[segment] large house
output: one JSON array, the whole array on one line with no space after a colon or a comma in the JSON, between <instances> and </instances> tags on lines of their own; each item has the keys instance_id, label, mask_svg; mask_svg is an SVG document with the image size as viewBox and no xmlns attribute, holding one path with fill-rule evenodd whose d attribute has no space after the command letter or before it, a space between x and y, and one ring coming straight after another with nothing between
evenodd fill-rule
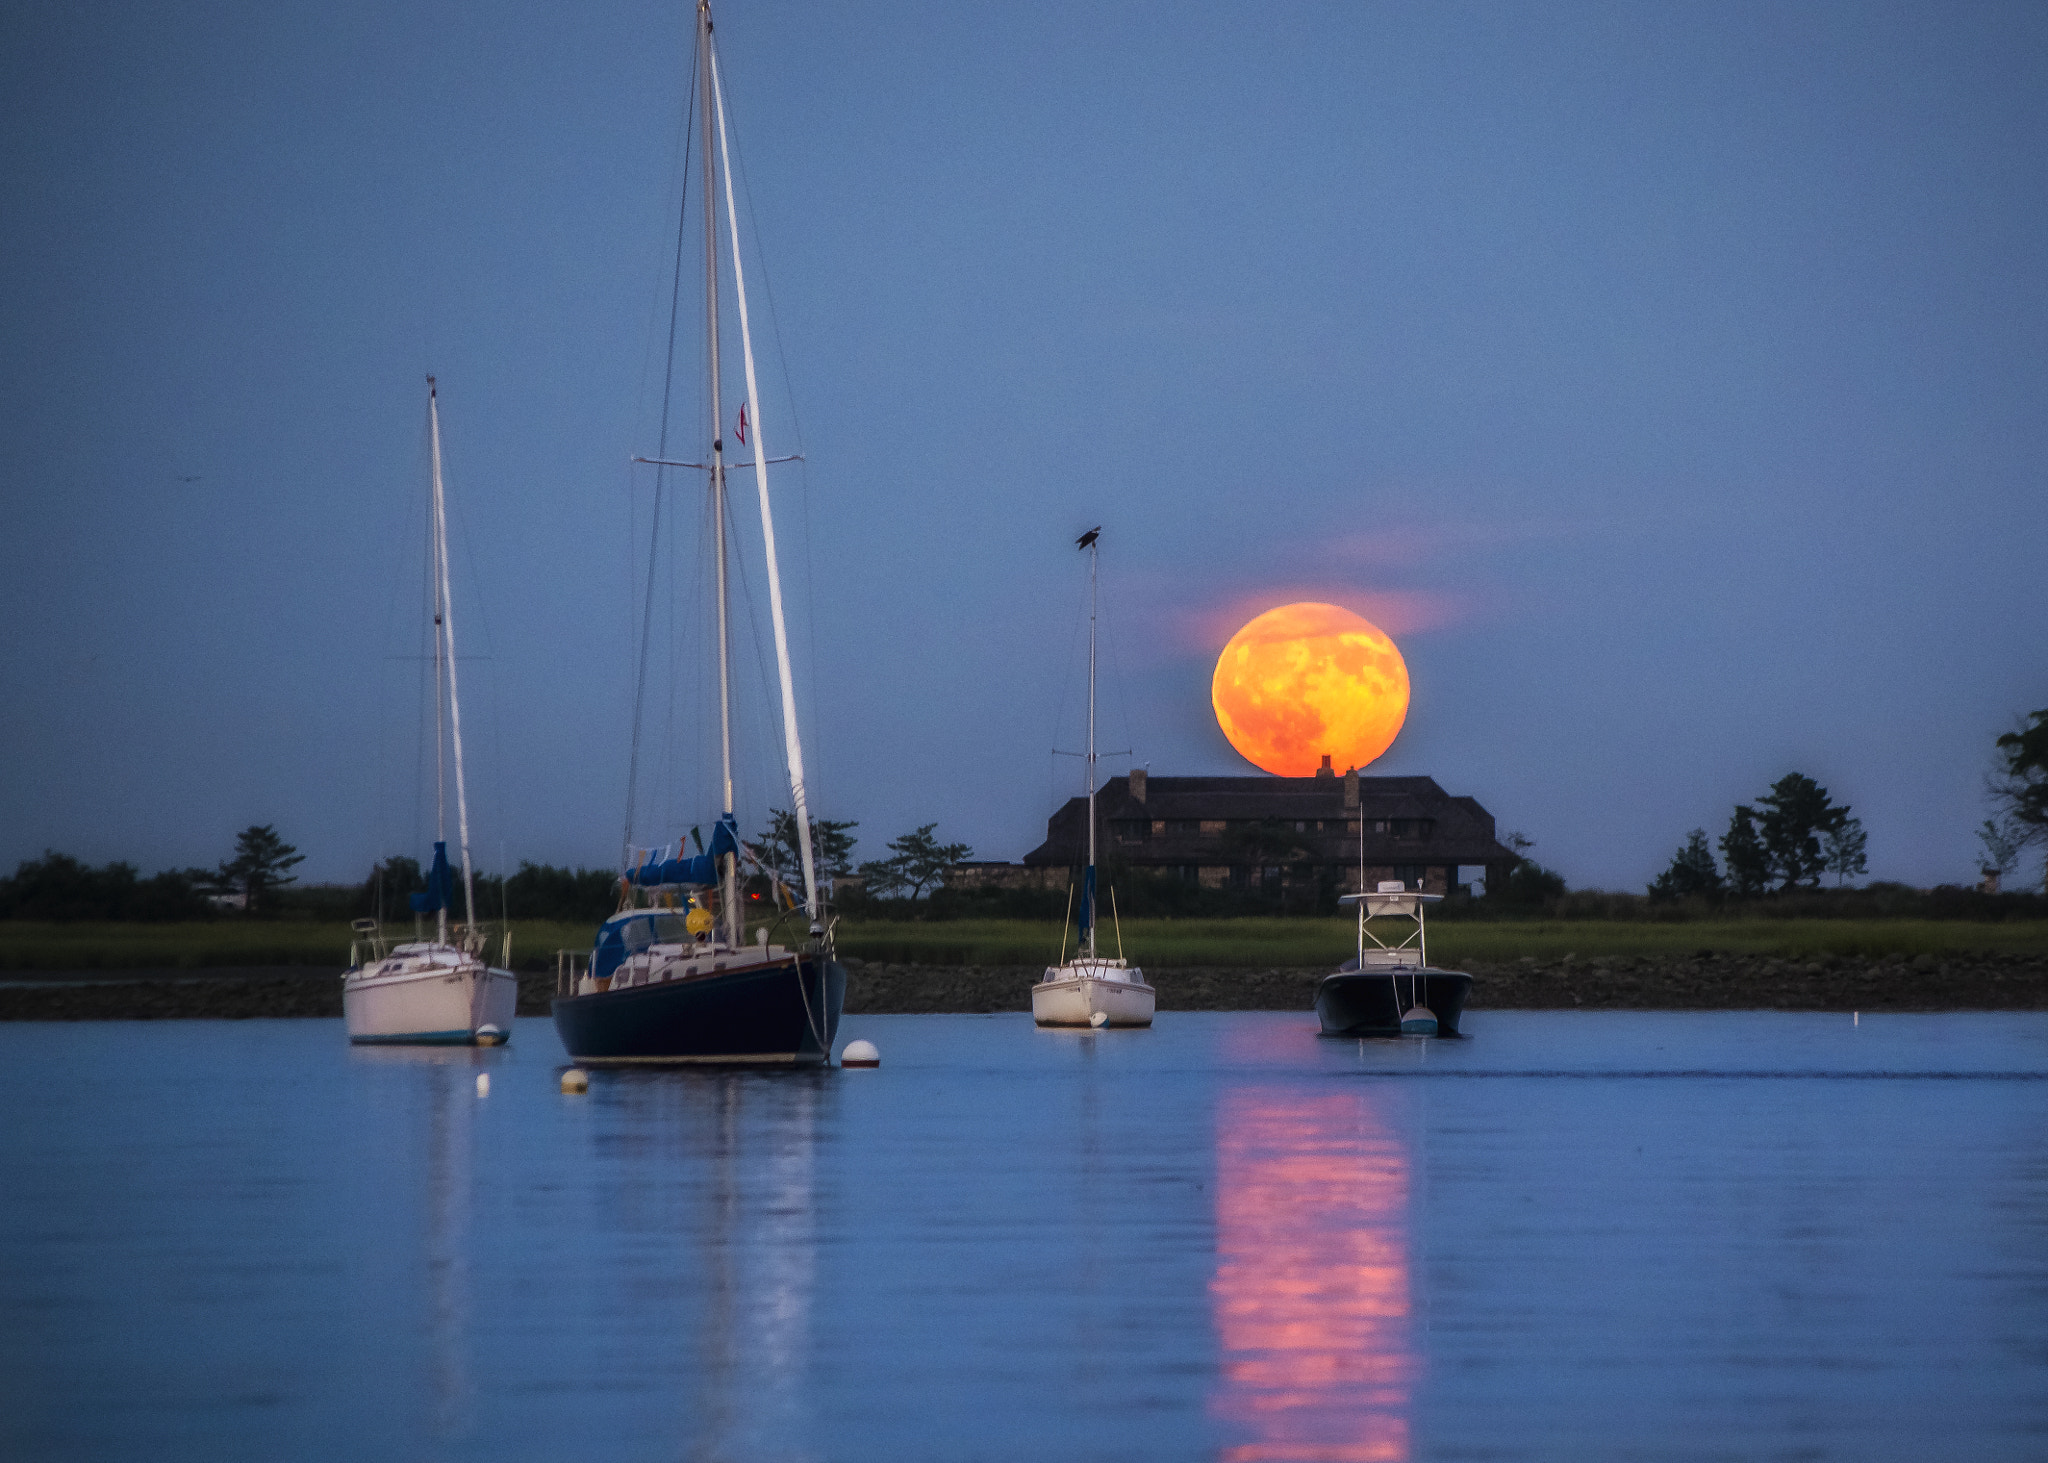
<instances>
[{"instance_id":1,"label":"large house","mask_svg":"<svg viewBox=\"0 0 2048 1463\"><path fill-rule=\"evenodd\" d=\"M1150 777L1143 769L1107 781L1097 792L1098 862L1165 874L1207 887L1249 889L1318 884L1346 892L1366 888L1397 879L1410 889L1446 895L1482 874L1489 889L1502 889L1519 855L1498 840L1493 817L1471 797L1451 797L1429 777L1360 777L1355 770L1337 776L1325 757L1323 769L1312 777ZM960 886L1058 887L1087 859L1087 799L1076 796L1049 819L1047 839L1020 864L973 863L958 867L948 882Z\"/></svg>"}]
</instances>

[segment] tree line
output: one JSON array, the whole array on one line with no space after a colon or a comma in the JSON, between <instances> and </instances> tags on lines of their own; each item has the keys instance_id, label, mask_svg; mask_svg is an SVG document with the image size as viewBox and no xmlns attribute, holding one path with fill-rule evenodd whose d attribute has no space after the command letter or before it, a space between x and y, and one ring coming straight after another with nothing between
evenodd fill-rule
<instances>
[{"instance_id":1,"label":"tree line","mask_svg":"<svg viewBox=\"0 0 2048 1463\"><path fill-rule=\"evenodd\" d=\"M0 880L0 918L55 921L172 921L279 912L304 857L270 825L253 825L237 833L233 853L213 867L167 870L146 878L126 861L95 867L50 850ZM1810 776L1791 771L1750 802L1736 805L1718 841L1696 827L1646 891L1651 902L1718 901L1818 891L1831 873L1839 886L1867 872L1867 836L1860 820ZM886 857L854 863L856 821L811 820L814 868L825 882L858 879L838 901L849 911L897 906L936 914L1038 917L1057 913L1058 891L948 889L947 874L973 855L967 843L941 841L932 822L886 842ZM1995 769L1985 784L1993 814L1977 830L1983 891L1992 895L2030 849L2048 846L2048 708L2033 711L1995 742ZM621 876L615 871L522 862L511 876L477 875L478 916L595 923L618 907ZM1104 864L1134 916L1287 912L1285 883L1278 895L1196 888L1170 876L1119 866L1113 855ZM775 810L750 846L749 896L786 899L802 888L796 821L787 810ZM379 861L354 895L339 894L355 917L403 918L407 896L426 888L419 860L395 855ZM1529 857L1532 840L1512 832L1504 840L1518 856L1503 890L1489 890L1488 909L1556 908L1567 892L1564 878ZM1282 865L1302 855L1292 828L1276 823L1234 832L1240 855L1254 865ZM1326 913L1335 896L1318 889L1298 913Z\"/></svg>"},{"instance_id":2,"label":"tree line","mask_svg":"<svg viewBox=\"0 0 2048 1463\"><path fill-rule=\"evenodd\" d=\"M1803 773L1791 772L1750 803L1736 805L1718 845L1722 859L1717 863L1705 828L1693 829L1666 869L1647 888L1651 900L1718 899L1820 889L1824 874L1834 874L1837 886L1867 872L1867 834L1847 804L1836 804L1826 789ZM2028 848L2048 844L2048 708L2031 712L2016 729L1996 738L1995 767L1985 788L1995 814L1977 829L1982 893L1997 894L2001 877L2015 869Z\"/></svg>"},{"instance_id":3,"label":"tree line","mask_svg":"<svg viewBox=\"0 0 2048 1463\"><path fill-rule=\"evenodd\" d=\"M279 890L297 881L289 871L304 859L271 825L253 825L237 835L234 854L214 867L167 870L145 879L132 864L118 861L94 868L69 855L47 850L42 859L21 861L13 875L0 879L0 918L70 922L99 920L168 922L214 917L228 907L254 911L270 909Z\"/></svg>"}]
</instances>

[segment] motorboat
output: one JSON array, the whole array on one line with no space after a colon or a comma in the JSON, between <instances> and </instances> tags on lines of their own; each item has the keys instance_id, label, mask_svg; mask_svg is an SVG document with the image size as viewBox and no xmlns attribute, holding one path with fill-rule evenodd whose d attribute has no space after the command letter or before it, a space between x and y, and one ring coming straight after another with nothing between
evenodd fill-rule
<instances>
[{"instance_id":1,"label":"motorboat","mask_svg":"<svg viewBox=\"0 0 2048 1463\"><path fill-rule=\"evenodd\" d=\"M1429 964L1426 949L1425 909L1443 896L1408 890L1401 881L1380 881L1373 892L1341 896L1340 903L1356 906L1358 921L1357 954L1320 982L1315 1002L1322 1035L1333 1037L1455 1037L1473 979L1467 972L1440 969Z\"/></svg>"}]
</instances>

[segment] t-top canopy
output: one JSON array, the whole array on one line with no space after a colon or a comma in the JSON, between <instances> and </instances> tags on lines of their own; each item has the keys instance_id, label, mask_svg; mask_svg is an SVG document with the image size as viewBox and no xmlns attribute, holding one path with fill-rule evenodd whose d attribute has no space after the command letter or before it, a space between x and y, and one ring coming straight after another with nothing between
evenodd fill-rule
<instances>
[{"instance_id":1,"label":"t-top canopy","mask_svg":"<svg viewBox=\"0 0 2048 1463\"><path fill-rule=\"evenodd\" d=\"M1368 917L1385 914L1417 915L1423 905L1441 902L1444 896L1417 892L1393 892L1389 891L1342 895L1339 899L1339 904L1355 904L1363 902Z\"/></svg>"}]
</instances>

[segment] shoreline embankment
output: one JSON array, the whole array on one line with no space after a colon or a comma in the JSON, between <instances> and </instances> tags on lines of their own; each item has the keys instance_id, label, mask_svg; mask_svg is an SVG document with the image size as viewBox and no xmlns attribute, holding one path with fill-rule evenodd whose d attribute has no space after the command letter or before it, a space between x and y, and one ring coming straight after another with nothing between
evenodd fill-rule
<instances>
[{"instance_id":1,"label":"shoreline embankment","mask_svg":"<svg viewBox=\"0 0 2048 1463\"><path fill-rule=\"evenodd\" d=\"M2048 1009L2048 957L2030 954L1967 953L1915 956L1790 958L1703 952L1695 955L1472 962L1464 966L1476 977L1469 1009L1542 1009L1919 1011ZM200 969L9 971L0 977L0 1020L331 1018L341 1015L340 968L285 966ZM848 959L847 1015L1028 1012L1030 985L1042 977L1042 966L899 964ZM1309 1010L1326 968L1187 967L1149 969L1161 1011ZM521 974L519 1014L546 1015L554 983L552 972Z\"/></svg>"}]
</instances>

